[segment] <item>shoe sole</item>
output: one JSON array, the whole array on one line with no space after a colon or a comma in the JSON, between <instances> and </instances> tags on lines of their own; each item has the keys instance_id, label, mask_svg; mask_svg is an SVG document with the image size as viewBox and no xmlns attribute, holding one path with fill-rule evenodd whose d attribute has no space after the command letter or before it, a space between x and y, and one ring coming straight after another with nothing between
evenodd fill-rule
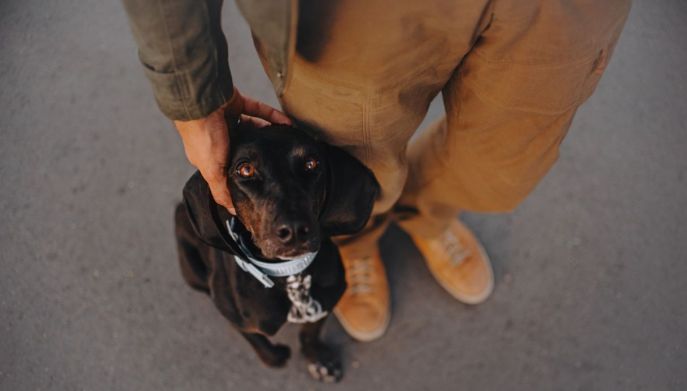
<instances>
[{"instance_id":1,"label":"shoe sole","mask_svg":"<svg viewBox=\"0 0 687 391\"><path fill-rule=\"evenodd\" d=\"M352 327L346 322L344 317L340 314L336 307L333 312L339 322L346 332L353 338L361 342L370 342L380 338L384 335L387 330L390 323L391 314L387 314L383 326L376 330L369 332L363 332L356 330Z\"/></svg>"}]
</instances>

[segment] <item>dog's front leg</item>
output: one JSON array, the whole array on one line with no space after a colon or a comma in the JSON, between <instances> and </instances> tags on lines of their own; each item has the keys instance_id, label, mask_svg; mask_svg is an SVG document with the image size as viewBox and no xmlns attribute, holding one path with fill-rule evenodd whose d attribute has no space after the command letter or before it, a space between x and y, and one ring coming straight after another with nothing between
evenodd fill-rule
<instances>
[{"instance_id":1,"label":"dog's front leg","mask_svg":"<svg viewBox=\"0 0 687 391\"><path fill-rule=\"evenodd\" d=\"M308 370L312 377L317 380L330 383L339 381L342 377L343 373L338 353L320 341L320 332L327 318L326 317L314 323L305 323L300 330L299 336L302 351L309 363Z\"/></svg>"},{"instance_id":2,"label":"dog's front leg","mask_svg":"<svg viewBox=\"0 0 687 391\"><path fill-rule=\"evenodd\" d=\"M241 333L254 349L261 360L269 367L284 367L290 356L290 348L287 346L279 344L273 344L264 336L260 334L244 332Z\"/></svg>"}]
</instances>

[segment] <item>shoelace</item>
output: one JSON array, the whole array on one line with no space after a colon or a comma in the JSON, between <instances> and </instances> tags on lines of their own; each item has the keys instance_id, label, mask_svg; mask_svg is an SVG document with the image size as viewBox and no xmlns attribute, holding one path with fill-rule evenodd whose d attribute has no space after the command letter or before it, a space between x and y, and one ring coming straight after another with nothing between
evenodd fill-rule
<instances>
[{"instance_id":1,"label":"shoelace","mask_svg":"<svg viewBox=\"0 0 687 391\"><path fill-rule=\"evenodd\" d=\"M450 258L451 263L455 266L459 265L471 255L470 251L464 248L457 238L453 234L449 229L440 237L440 242L446 250Z\"/></svg>"},{"instance_id":2,"label":"shoelace","mask_svg":"<svg viewBox=\"0 0 687 391\"><path fill-rule=\"evenodd\" d=\"M353 259L347 263L346 273L347 281L349 285L348 290L351 294L358 294L369 293L372 289L371 285L372 281L372 256L360 257L362 258Z\"/></svg>"}]
</instances>

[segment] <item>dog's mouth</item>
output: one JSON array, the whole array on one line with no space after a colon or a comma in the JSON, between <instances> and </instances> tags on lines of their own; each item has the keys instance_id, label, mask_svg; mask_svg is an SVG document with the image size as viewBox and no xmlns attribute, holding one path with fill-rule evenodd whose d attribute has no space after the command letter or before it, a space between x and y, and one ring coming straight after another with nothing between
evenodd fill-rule
<instances>
[{"instance_id":1,"label":"dog's mouth","mask_svg":"<svg viewBox=\"0 0 687 391\"><path fill-rule=\"evenodd\" d=\"M289 261L311 262L316 256L317 255L317 251L313 251L315 252L307 252L303 254L296 256L291 257L283 256L279 256L278 259Z\"/></svg>"},{"instance_id":2,"label":"dog's mouth","mask_svg":"<svg viewBox=\"0 0 687 391\"><path fill-rule=\"evenodd\" d=\"M274 238L259 238L255 236L251 236L251 250L255 251L257 254L261 254L263 258L277 260L289 260L304 257L311 253L315 253L319 250L320 244L320 240L313 240L303 243L295 245L284 245Z\"/></svg>"},{"instance_id":3,"label":"dog's mouth","mask_svg":"<svg viewBox=\"0 0 687 391\"><path fill-rule=\"evenodd\" d=\"M297 259L306 258L312 254L316 254L319 249L319 246L313 246L307 245L294 249L286 249L281 251L277 251L277 253L274 258L285 260L293 260Z\"/></svg>"}]
</instances>

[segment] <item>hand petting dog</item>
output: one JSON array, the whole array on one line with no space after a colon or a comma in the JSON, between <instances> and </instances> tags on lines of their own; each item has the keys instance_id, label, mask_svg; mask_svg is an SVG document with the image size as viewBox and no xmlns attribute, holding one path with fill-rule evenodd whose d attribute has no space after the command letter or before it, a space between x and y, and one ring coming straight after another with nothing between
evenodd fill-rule
<instances>
[{"instance_id":1,"label":"hand petting dog","mask_svg":"<svg viewBox=\"0 0 687 391\"><path fill-rule=\"evenodd\" d=\"M230 130L228 124L236 124L238 119L245 123L249 123L258 128L274 124L290 125L291 121L284 113L264 103L242 95L238 90L234 88L234 93L231 99L215 111L203 118L187 121L173 121L181 137L187 158L192 165L197 168L210 187L213 197L217 203L223 206L232 214L236 214L227 185L227 176L226 169L230 146L229 134Z\"/></svg>"}]
</instances>

